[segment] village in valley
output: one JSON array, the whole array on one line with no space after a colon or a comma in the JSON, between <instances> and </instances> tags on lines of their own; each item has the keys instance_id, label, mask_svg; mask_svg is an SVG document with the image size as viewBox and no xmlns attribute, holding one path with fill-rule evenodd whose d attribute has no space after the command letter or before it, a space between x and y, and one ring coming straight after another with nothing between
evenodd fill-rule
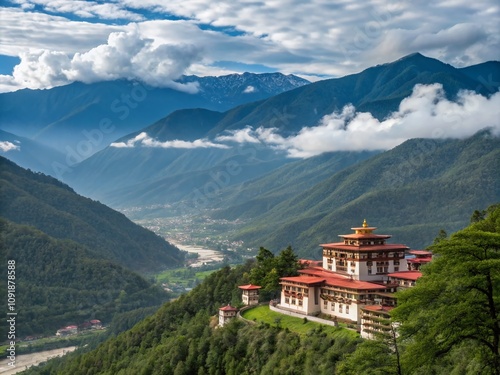
<instances>
[{"instance_id":1,"label":"village in valley","mask_svg":"<svg viewBox=\"0 0 500 375\"><path fill-rule=\"evenodd\" d=\"M319 245L323 248L323 259L320 261L301 259L302 268L297 276L281 277L280 282L281 286L280 299L269 301L269 308L273 311L318 322L324 324L336 326L341 322L358 331L364 339L372 339L380 335L390 334L393 328L390 322L390 311L396 306L397 300L395 293L401 289L413 287L421 275L420 268L432 260L432 253L424 250L411 250L403 244L394 244L386 242L392 235L375 234L376 227L370 227L365 219L362 226L351 228L355 233L340 235L341 241ZM242 294L243 311L266 301L259 301L259 285L248 284L239 286ZM238 308L229 305L219 308L219 326L223 326L230 320L241 315Z\"/></svg>"}]
</instances>

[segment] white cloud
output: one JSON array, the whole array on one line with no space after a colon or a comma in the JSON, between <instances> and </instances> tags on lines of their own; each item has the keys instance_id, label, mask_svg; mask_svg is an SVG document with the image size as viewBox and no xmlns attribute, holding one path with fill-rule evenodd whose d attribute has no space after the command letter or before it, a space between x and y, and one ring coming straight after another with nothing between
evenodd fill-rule
<instances>
[{"instance_id":1,"label":"white cloud","mask_svg":"<svg viewBox=\"0 0 500 375\"><path fill-rule=\"evenodd\" d=\"M55 16L37 12L25 11L14 8L0 8L0 34L2 38L0 45L0 54L11 56L18 56L24 52L48 50L49 51L59 51L71 55L77 52L85 52L98 45L105 43L110 32L126 31L126 26L109 25L101 23L76 22L60 16Z\"/></svg>"},{"instance_id":2,"label":"white cloud","mask_svg":"<svg viewBox=\"0 0 500 375\"><path fill-rule=\"evenodd\" d=\"M20 151L20 146L8 141L0 141L0 151L4 152L8 152L14 150Z\"/></svg>"},{"instance_id":3,"label":"white cloud","mask_svg":"<svg viewBox=\"0 0 500 375\"><path fill-rule=\"evenodd\" d=\"M102 51L110 32L127 32L127 37L133 39L135 29L143 40L152 40L151 50L162 44L178 47L179 43L204 47L203 52L186 68L188 74L215 75L242 71L244 66L263 65L287 74L291 73L307 77L341 76L359 71L370 66L391 61L413 52L420 52L456 66L463 66L500 58L500 7L496 0L474 2L463 0L439 0L424 4L420 2L380 0L365 2L350 0L335 2L323 0L288 0L257 2L238 2L227 0L208 2L196 0L116 0L105 4L101 1L29 0L16 0L22 8L0 8L0 34L2 38L0 54L15 56L45 52L48 56L62 51L71 58L76 53L91 56L90 51ZM60 14L78 14L94 18L96 22L81 22L32 10L34 4L45 11ZM7 89L25 85L6 76L0 79L0 86ZM135 21L125 25L99 23L99 19L109 23L110 18ZM162 66L157 73L161 78L161 72L170 68ZM144 14L152 15L150 20L141 19ZM53 71L50 76L60 77L60 72ZM44 72L42 61L41 66L36 72ZM161 49L152 55L161 56ZM177 56L171 50L169 56ZM104 79L100 74L94 78ZM33 67L37 60L30 62ZM175 20L161 18L181 18Z\"/></svg>"},{"instance_id":4,"label":"white cloud","mask_svg":"<svg viewBox=\"0 0 500 375\"><path fill-rule=\"evenodd\" d=\"M109 34L108 42L83 53L76 53L72 58L63 52L45 51L21 53L21 63L15 66L12 76L0 76L0 84L18 85L34 89L58 86L75 81L79 81L87 83L124 78L131 80L139 80L147 84L158 87L169 87L190 92L197 92L197 87L194 83L183 85L172 81L179 78L191 63L200 59L201 49L192 45L185 45L181 44L171 45L163 44L155 45L153 40L142 38L136 30L129 32L118 32Z\"/></svg>"},{"instance_id":5,"label":"white cloud","mask_svg":"<svg viewBox=\"0 0 500 375\"><path fill-rule=\"evenodd\" d=\"M109 146L117 148L133 148L138 146L142 147L159 148L174 148L183 149L206 148L214 148L225 149L229 148L229 146L212 142L208 140L204 139L200 139L193 141L175 140L162 142L154 139L148 136L146 132L142 132L135 137L125 142L113 143Z\"/></svg>"},{"instance_id":6,"label":"white cloud","mask_svg":"<svg viewBox=\"0 0 500 375\"><path fill-rule=\"evenodd\" d=\"M243 93L252 93L257 91L255 87L250 85L248 86L244 89Z\"/></svg>"},{"instance_id":7,"label":"white cloud","mask_svg":"<svg viewBox=\"0 0 500 375\"><path fill-rule=\"evenodd\" d=\"M261 143L257 135L253 135L254 132L251 127L248 126L243 129L240 129L232 131L228 131L228 134L216 137L216 141L223 142L251 143Z\"/></svg>"},{"instance_id":8,"label":"white cloud","mask_svg":"<svg viewBox=\"0 0 500 375\"><path fill-rule=\"evenodd\" d=\"M455 102L446 99L441 84L416 85L411 96L402 101L398 110L381 122L368 113L357 112L352 105L345 106L341 112L325 116L317 126L304 128L296 135L284 137L277 133L277 128L261 128L254 130L248 127L216 139L220 141L229 141L242 143L258 141L279 150L285 150L290 157L305 158L333 151L390 149L411 138L466 138L487 127L492 128L495 135L500 136L500 93L495 94L489 98L467 91L460 92Z\"/></svg>"}]
</instances>

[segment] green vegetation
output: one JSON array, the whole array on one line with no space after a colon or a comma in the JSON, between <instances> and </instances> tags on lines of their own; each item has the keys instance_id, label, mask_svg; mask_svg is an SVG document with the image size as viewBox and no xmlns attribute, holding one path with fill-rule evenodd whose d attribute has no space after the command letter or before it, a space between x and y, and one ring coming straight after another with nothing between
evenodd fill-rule
<instances>
[{"instance_id":1,"label":"green vegetation","mask_svg":"<svg viewBox=\"0 0 500 375\"><path fill-rule=\"evenodd\" d=\"M158 306L168 298L167 294L137 274L115 263L97 256L86 247L69 240L57 240L31 227L18 225L0 218L0 230L1 234L0 249L1 258L15 261L17 322L16 327L17 337L41 334L54 335L56 330L67 325L73 324L77 325L91 319L98 319L109 325L114 315L149 306ZM6 274L0 282L3 290L7 290L5 284L7 279ZM0 323L2 328L6 327L5 320Z\"/></svg>"},{"instance_id":2,"label":"green vegetation","mask_svg":"<svg viewBox=\"0 0 500 375\"><path fill-rule=\"evenodd\" d=\"M243 313L245 318L257 321L254 325L235 319L221 328L216 328L218 308L229 303L236 305L241 300L237 285L249 283L254 270L278 261L267 250L261 249L258 260L232 269L227 267L208 276L205 281L188 294L166 304L159 310L129 330L107 341L89 353L75 352L61 359L51 360L46 366L29 370L27 374L162 374L325 374L348 375L410 375L487 374L498 375L498 344L500 267L500 207L488 209L484 218L448 238L444 238L432 247L436 259L423 269L423 275L415 287L399 293L399 305L394 311L394 319L400 323L400 336L368 341L356 338L354 332L327 326L317 326L306 319L299 319L273 313L265 306L253 308Z\"/></svg>"},{"instance_id":3,"label":"green vegetation","mask_svg":"<svg viewBox=\"0 0 500 375\"><path fill-rule=\"evenodd\" d=\"M423 276L417 281L416 286L398 293L398 307L391 312L392 318L398 328L399 338L381 338L377 341L367 341L358 346L355 352L347 355L338 366L337 375L389 374L420 375L445 375L452 374L475 375L498 375L500 371L500 223L500 205L491 206L479 220L476 213L472 224L447 238L442 238L431 246L434 256L434 260L423 268Z\"/></svg>"},{"instance_id":4,"label":"green vegetation","mask_svg":"<svg viewBox=\"0 0 500 375\"><path fill-rule=\"evenodd\" d=\"M325 327L315 326L298 318L300 324L307 328L307 332L299 334L284 327L274 327L264 322L254 325L235 319L222 328L215 328L218 308L229 303L235 305L242 299L237 286L249 283L249 276L255 266L254 262L232 268L226 267L208 276L204 282L187 294L174 301L167 303L154 314L127 331L107 341L89 353L74 352L64 358L51 360L46 366L29 370L26 374L70 374L173 374L179 375L204 374L275 374L279 373L302 374L332 374L340 357L353 351L360 339L354 338L349 334L339 335Z\"/></svg>"},{"instance_id":5,"label":"green vegetation","mask_svg":"<svg viewBox=\"0 0 500 375\"><path fill-rule=\"evenodd\" d=\"M243 312L242 316L246 319L258 322L266 323L270 325L289 330L302 335L311 334L311 331L315 330L326 333L329 336L336 338L345 338L354 339L360 336L354 331L343 328L325 325L307 320L282 314L270 310L268 305L261 305Z\"/></svg>"},{"instance_id":6,"label":"green vegetation","mask_svg":"<svg viewBox=\"0 0 500 375\"><path fill-rule=\"evenodd\" d=\"M250 274L250 280L252 284L261 286L260 295L260 299L265 301L278 297L280 289L280 278L288 276L296 276L300 267L297 257L290 246L283 250L275 257L272 252L262 247L261 247L257 256L256 257L256 264Z\"/></svg>"},{"instance_id":7,"label":"green vegetation","mask_svg":"<svg viewBox=\"0 0 500 375\"><path fill-rule=\"evenodd\" d=\"M123 215L95 201L78 195L68 186L49 176L23 169L0 156L0 210L1 216L13 222L34 227L54 238L65 240L69 239L87 247L99 258L106 258L133 270L144 272L150 272L180 265L184 258L183 253L153 233L133 223Z\"/></svg>"},{"instance_id":8,"label":"green vegetation","mask_svg":"<svg viewBox=\"0 0 500 375\"><path fill-rule=\"evenodd\" d=\"M379 227L381 233L392 234L395 241L418 249L430 245L441 228L449 234L468 225L471 213L478 208L483 208L500 201L500 176L497 172L500 168L500 139L484 131L466 140L444 140L416 139L410 140L391 150L377 155L332 175L309 189L283 200L288 188L286 179L282 187L283 193L267 203L271 209L263 209L236 232L233 239L241 239L249 246L264 246L270 249L278 249L291 244L300 256L321 258L319 244L334 241L337 234L346 233L353 224L360 225L365 217L369 224ZM232 212L232 218L247 217L244 204L223 210ZM257 179L253 184L255 191L260 191ZM306 167L311 161L300 162ZM262 183L266 186L270 174Z\"/></svg>"},{"instance_id":9,"label":"green vegetation","mask_svg":"<svg viewBox=\"0 0 500 375\"><path fill-rule=\"evenodd\" d=\"M393 312L394 320L402 322L400 331L406 347L402 359L407 368L414 373L418 370L431 372L433 368L444 363L458 364L464 373L500 374L500 205L490 207L484 219L477 220L467 228L454 234L448 239L443 239L431 247L436 258L424 270L424 274L415 287L400 293L398 298L399 306ZM462 359L457 363L458 358Z\"/></svg>"},{"instance_id":10,"label":"green vegetation","mask_svg":"<svg viewBox=\"0 0 500 375\"><path fill-rule=\"evenodd\" d=\"M201 282L208 276L222 267L222 265L217 265L215 269L213 266L208 267L213 269L205 270L199 270L196 268L185 267L170 269L159 273L154 276L157 283L166 283L170 285L174 284L180 286L184 288L189 287L193 287L197 285ZM204 269L204 267L200 267L200 269Z\"/></svg>"}]
</instances>

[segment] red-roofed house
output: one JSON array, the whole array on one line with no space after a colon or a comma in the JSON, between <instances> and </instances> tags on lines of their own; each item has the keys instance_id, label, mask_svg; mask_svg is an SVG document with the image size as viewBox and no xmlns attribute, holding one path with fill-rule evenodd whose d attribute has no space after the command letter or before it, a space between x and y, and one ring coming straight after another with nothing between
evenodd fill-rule
<instances>
[{"instance_id":1,"label":"red-roofed house","mask_svg":"<svg viewBox=\"0 0 500 375\"><path fill-rule=\"evenodd\" d=\"M101 321L97 319L92 319L94 320L90 320L90 321L92 328L97 329L101 329L102 327L102 323Z\"/></svg>"},{"instance_id":2,"label":"red-roofed house","mask_svg":"<svg viewBox=\"0 0 500 375\"><path fill-rule=\"evenodd\" d=\"M389 279L391 284L397 284L398 289L403 288L408 288L414 286L417 279L423 275L420 271L405 271L403 272L398 272L389 274Z\"/></svg>"},{"instance_id":3,"label":"red-roofed house","mask_svg":"<svg viewBox=\"0 0 500 375\"><path fill-rule=\"evenodd\" d=\"M408 252L412 257L407 259L408 266L409 270L416 270L416 271L420 270L421 266L428 263L432 261L432 252L423 250L412 250Z\"/></svg>"},{"instance_id":4,"label":"red-roofed house","mask_svg":"<svg viewBox=\"0 0 500 375\"><path fill-rule=\"evenodd\" d=\"M250 284L246 285L244 285L237 287L243 291L242 296L242 300L243 304L248 305L254 305L258 304L259 298L259 289L261 289L261 286L254 285Z\"/></svg>"},{"instance_id":5,"label":"red-roofed house","mask_svg":"<svg viewBox=\"0 0 500 375\"><path fill-rule=\"evenodd\" d=\"M229 305L219 308L219 326L223 326L224 325L230 320L237 316L238 310L237 308L233 307L228 304Z\"/></svg>"}]
</instances>

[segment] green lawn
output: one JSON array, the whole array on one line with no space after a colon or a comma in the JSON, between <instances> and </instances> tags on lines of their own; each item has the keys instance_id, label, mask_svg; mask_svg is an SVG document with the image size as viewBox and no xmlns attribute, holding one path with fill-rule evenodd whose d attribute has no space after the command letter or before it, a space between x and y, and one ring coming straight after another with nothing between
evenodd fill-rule
<instances>
[{"instance_id":1,"label":"green lawn","mask_svg":"<svg viewBox=\"0 0 500 375\"><path fill-rule=\"evenodd\" d=\"M164 283L164 282L177 284L182 285L186 287L193 286L193 282L197 279L200 283L204 278L217 270L200 271L196 271L196 269L184 267L179 268L166 270L158 274L154 275L158 283Z\"/></svg>"},{"instance_id":2,"label":"green lawn","mask_svg":"<svg viewBox=\"0 0 500 375\"><path fill-rule=\"evenodd\" d=\"M304 318L298 318L278 313L270 310L268 305L262 305L243 312L242 316L247 319L267 323L273 326L277 326L278 325L284 328L287 328L291 331L301 334L305 334L314 329L321 327L323 331L336 337L344 337L355 338L360 336L354 331L343 328L326 325L310 321L304 322Z\"/></svg>"}]
</instances>

